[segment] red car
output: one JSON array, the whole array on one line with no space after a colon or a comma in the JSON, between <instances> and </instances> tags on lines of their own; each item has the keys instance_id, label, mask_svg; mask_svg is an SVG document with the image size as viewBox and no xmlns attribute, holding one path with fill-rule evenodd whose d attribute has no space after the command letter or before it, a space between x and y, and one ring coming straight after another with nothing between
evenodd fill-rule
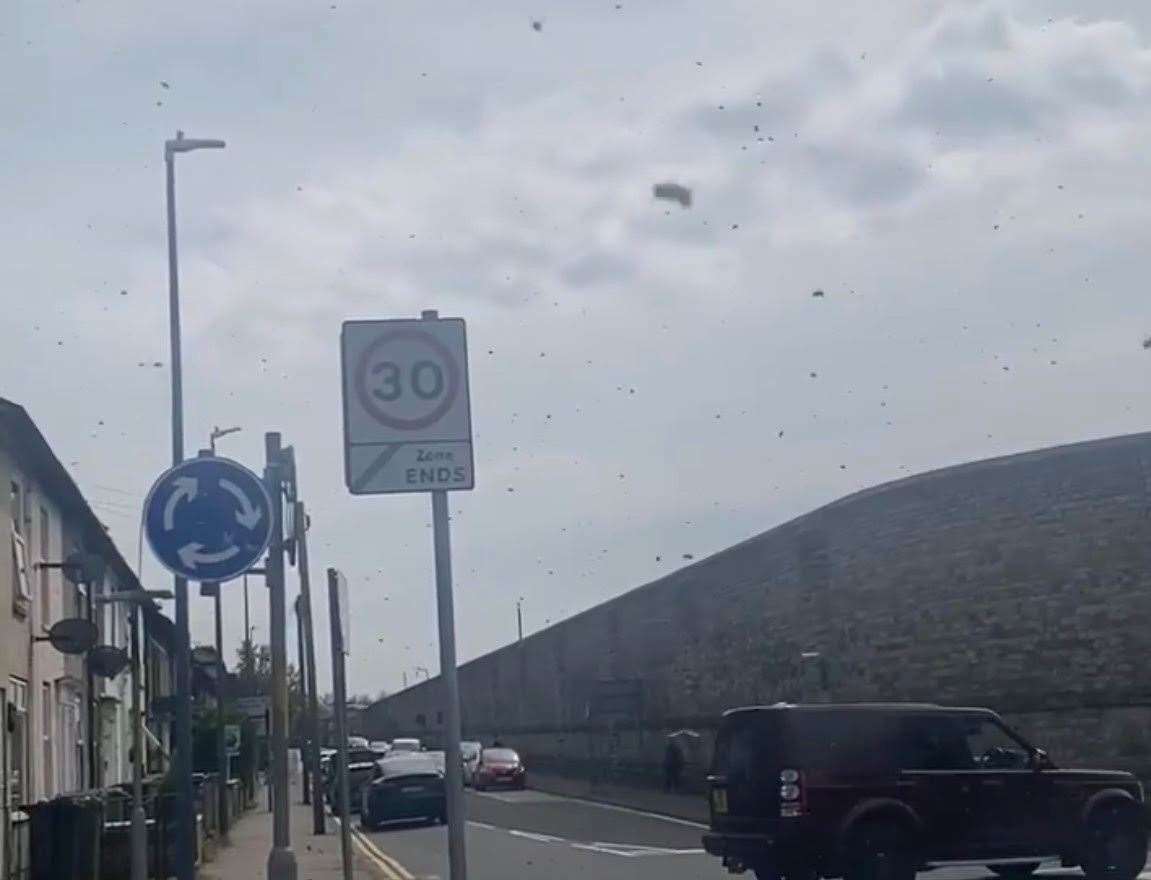
<instances>
[{"instance_id":1,"label":"red car","mask_svg":"<svg viewBox=\"0 0 1151 880\"><path fill-rule=\"evenodd\" d=\"M519 789L525 788L525 767L516 751L506 748L488 748L482 750L474 774L473 786L477 791L490 787L503 785Z\"/></svg>"}]
</instances>

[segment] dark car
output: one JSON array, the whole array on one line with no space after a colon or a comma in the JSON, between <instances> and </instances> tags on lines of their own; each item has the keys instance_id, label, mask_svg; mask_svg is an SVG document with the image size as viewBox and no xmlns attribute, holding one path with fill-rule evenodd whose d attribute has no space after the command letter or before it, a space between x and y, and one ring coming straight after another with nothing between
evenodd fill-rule
<instances>
[{"instance_id":1,"label":"dark car","mask_svg":"<svg viewBox=\"0 0 1151 880\"><path fill-rule=\"evenodd\" d=\"M473 772L473 786L477 791L496 786L506 786L523 789L526 783L526 773L524 765L517 752L510 748L495 747L481 750L479 758Z\"/></svg>"},{"instance_id":2,"label":"dark car","mask_svg":"<svg viewBox=\"0 0 1151 880\"><path fill-rule=\"evenodd\" d=\"M361 825L372 830L387 821L421 819L446 822L446 794L443 776L434 759L423 753L409 753L387 757L377 762L378 776L361 790Z\"/></svg>"},{"instance_id":3,"label":"dark car","mask_svg":"<svg viewBox=\"0 0 1151 880\"><path fill-rule=\"evenodd\" d=\"M720 857L731 872L753 869L757 876L795 880L842 876L852 880L913 880L915 872L951 862L982 863L1000 877L1023 880L1048 859L1083 868L1089 880L1132 880L1142 871L1147 856L1147 827L1141 786L1131 774L1116 771L1058 769L1045 752L1029 744L990 710L913 704L781 705L728 710L720 725L709 783L710 829L702 838L707 853Z\"/></svg>"},{"instance_id":4,"label":"dark car","mask_svg":"<svg viewBox=\"0 0 1151 880\"><path fill-rule=\"evenodd\" d=\"M347 756L349 800L349 810L354 813L359 807L361 788L376 776L377 753L367 748L350 749ZM325 783L327 796L334 809L338 812L338 789L336 777L337 760L334 755L328 763Z\"/></svg>"}]
</instances>

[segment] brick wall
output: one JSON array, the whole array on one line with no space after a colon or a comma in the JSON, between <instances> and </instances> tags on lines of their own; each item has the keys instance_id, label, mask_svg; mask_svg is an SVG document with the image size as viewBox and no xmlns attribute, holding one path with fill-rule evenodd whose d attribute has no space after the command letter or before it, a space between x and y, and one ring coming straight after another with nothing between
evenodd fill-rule
<instances>
[{"instance_id":1,"label":"brick wall","mask_svg":"<svg viewBox=\"0 0 1151 880\"><path fill-rule=\"evenodd\" d=\"M687 725L708 733L720 712L734 705L799 699L918 700L991 706L1006 714L1061 762L1093 761L1151 771L1151 673L1143 656L1151 602L1151 433L1053 448L926 473L851 495L461 667L465 734L517 744L539 764L615 761L648 771L658 764L664 732ZM364 715L371 736L418 735L435 740L440 684L433 679L373 705ZM600 680L636 680L643 697L634 717L588 717ZM825 663L829 691L822 693L812 665ZM801 660L804 652L819 651L823 661Z\"/></svg>"}]
</instances>

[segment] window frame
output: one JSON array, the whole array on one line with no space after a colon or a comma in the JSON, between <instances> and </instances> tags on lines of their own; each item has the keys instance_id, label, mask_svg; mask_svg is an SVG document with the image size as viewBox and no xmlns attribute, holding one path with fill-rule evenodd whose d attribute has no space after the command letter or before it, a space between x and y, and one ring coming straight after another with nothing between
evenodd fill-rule
<instances>
[{"instance_id":1,"label":"window frame","mask_svg":"<svg viewBox=\"0 0 1151 880\"><path fill-rule=\"evenodd\" d=\"M44 504L40 504L38 509L39 515L39 539L38 543L39 557L39 601L40 607L39 616L41 627L46 632L54 622L53 617L52 585L51 570L45 565L51 561L51 518L49 510Z\"/></svg>"},{"instance_id":2,"label":"window frame","mask_svg":"<svg viewBox=\"0 0 1151 880\"><path fill-rule=\"evenodd\" d=\"M14 578L13 601L16 610L25 615L32 600L31 586L28 574L28 550L25 537L13 528L11 533L12 539L12 557Z\"/></svg>"}]
</instances>

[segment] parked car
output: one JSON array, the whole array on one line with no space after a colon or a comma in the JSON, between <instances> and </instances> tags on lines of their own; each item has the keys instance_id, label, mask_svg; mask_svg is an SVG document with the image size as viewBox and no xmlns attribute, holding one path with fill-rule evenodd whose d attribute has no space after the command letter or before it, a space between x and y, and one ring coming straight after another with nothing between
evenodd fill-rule
<instances>
[{"instance_id":1,"label":"parked car","mask_svg":"<svg viewBox=\"0 0 1151 880\"><path fill-rule=\"evenodd\" d=\"M467 786L472 785L474 777L475 769L479 761L482 744L478 742L470 741L463 741L460 743L462 766L463 785Z\"/></svg>"},{"instance_id":2,"label":"parked car","mask_svg":"<svg viewBox=\"0 0 1151 880\"><path fill-rule=\"evenodd\" d=\"M393 752L420 752L423 748L420 740L416 738L397 738L392 741L390 751Z\"/></svg>"},{"instance_id":3,"label":"parked car","mask_svg":"<svg viewBox=\"0 0 1151 880\"><path fill-rule=\"evenodd\" d=\"M378 756L370 749L348 749L348 772L349 810L355 812L360 806L360 789L376 776ZM337 762L334 757L328 763L328 771L325 777L325 784L328 801L338 812L338 790L336 776Z\"/></svg>"},{"instance_id":4,"label":"parked car","mask_svg":"<svg viewBox=\"0 0 1151 880\"><path fill-rule=\"evenodd\" d=\"M385 822L406 819L424 819L434 822L446 822L446 796L443 774L436 766L435 761L425 753L409 753L391 755L377 762L378 777L361 788L360 814L363 827L373 830Z\"/></svg>"},{"instance_id":5,"label":"parked car","mask_svg":"<svg viewBox=\"0 0 1151 880\"><path fill-rule=\"evenodd\" d=\"M365 737L359 736L349 736L347 739L348 749L365 749L369 748L369 742Z\"/></svg>"},{"instance_id":6,"label":"parked car","mask_svg":"<svg viewBox=\"0 0 1151 880\"><path fill-rule=\"evenodd\" d=\"M373 741L369 743L369 748L376 754L379 759L387 756L391 747L389 743L385 741Z\"/></svg>"},{"instance_id":7,"label":"parked car","mask_svg":"<svg viewBox=\"0 0 1151 880\"><path fill-rule=\"evenodd\" d=\"M523 789L526 783L526 774L524 766L517 752L508 748L489 748L481 750L478 762L473 774L473 787L478 791L500 785Z\"/></svg>"},{"instance_id":8,"label":"parked car","mask_svg":"<svg viewBox=\"0 0 1151 880\"><path fill-rule=\"evenodd\" d=\"M716 740L714 766L709 777L710 829L702 838L706 852L719 857L732 873L752 868L758 877L795 879L844 876L848 880L914 880L915 871L955 862L980 862L1005 880L1024 880L1048 859L1083 868L1089 880L1134 880L1146 863L1148 834L1141 786L1130 773L1101 770L1063 770L988 709L913 704L781 705L735 709L724 714Z\"/></svg>"}]
</instances>

